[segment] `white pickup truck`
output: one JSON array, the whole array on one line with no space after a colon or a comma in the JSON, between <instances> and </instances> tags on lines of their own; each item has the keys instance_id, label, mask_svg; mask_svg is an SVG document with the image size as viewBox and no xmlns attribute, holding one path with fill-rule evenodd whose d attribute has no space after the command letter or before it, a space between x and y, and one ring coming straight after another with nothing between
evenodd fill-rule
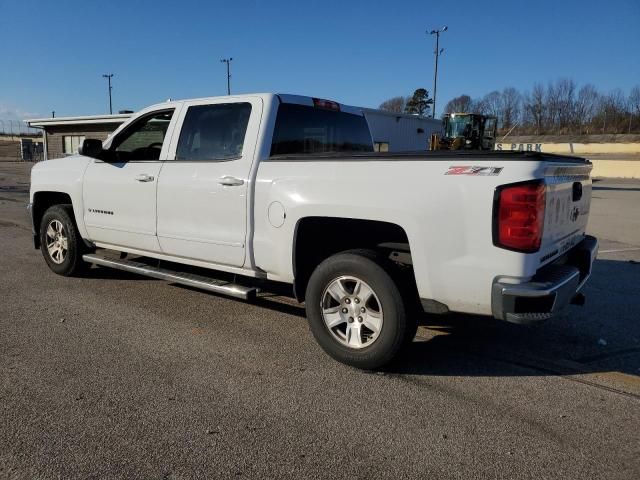
<instances>
[{"instance_id":1,"label":"white pickup truck","mask_svg":"<svg viewBox=\"0 0 640 480\"><path fill-rule=\"evenodd\" d=\"M585 235L591 196L590 163L582 159L529 152L428 152L400 154L374 153L367 123L360 110L331 101L293 95L255 94L166 102L140 111L103 142L85 139L77 155L39 163L32 168L30 202L35 247L40 248L50 269L61 275L75 275L91 264L116 268L249 300L259 291L290 284L297 300L305 303L311 331L322 348L336 360L368 370L388 363L415 334L419 310L433 313L460 312L486 315L521 324L545 320L569 303L584 300L579 291L590 274L597 251L597 239Z\"/></svg>"}]
</instances>

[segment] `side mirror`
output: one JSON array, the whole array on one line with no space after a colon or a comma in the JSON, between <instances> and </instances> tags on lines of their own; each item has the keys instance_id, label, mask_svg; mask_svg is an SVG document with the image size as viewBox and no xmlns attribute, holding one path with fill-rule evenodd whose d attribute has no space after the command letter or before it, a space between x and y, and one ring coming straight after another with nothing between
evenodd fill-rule
<instances>
[{"instance_id":1,"label":"side mirror","mask_svg":"<svg viewBox=\"0 0 640 480\"><path fill-rule=\"evenodd\" d=\"M85 139L82 143L77 152L81 155L90 157L97 158L103 150L102 141L95 139Z\"/></svg>"}]
</instances>

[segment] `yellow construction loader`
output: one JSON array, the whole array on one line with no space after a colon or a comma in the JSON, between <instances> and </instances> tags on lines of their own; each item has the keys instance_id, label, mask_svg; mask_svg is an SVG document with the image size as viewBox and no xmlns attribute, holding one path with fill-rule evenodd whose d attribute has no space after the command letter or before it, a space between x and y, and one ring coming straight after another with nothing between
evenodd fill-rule
<instances>
[{"instance_id":1,"label":"yellow construction loader","mask_svg":"<svg viewBox=\"0 0 640 480\"><path fill-rule=\"evenodd\" d=\"M479 114L469 113L449 113L444 115L443 120L443 135L433 134L431 140L431 150L493 150L495 145L496 129L496 117L487 116Z\"/></svg>"}]
</instances>

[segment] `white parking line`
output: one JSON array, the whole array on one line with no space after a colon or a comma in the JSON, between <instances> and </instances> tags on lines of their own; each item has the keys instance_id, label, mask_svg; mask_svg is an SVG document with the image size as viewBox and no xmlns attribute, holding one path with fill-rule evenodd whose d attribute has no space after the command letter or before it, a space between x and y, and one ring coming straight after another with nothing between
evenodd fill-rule
<instances>
[{"instance_id":1,"label":"white parking line","mask_svg":"<svg viewBox=\"0 0 640 480\"><path fill-rule=\"evenodd\" d=\"M599 253L613 253L620 252L635 251L640 250L640 246L635 248L616 249L606 250L599 250Z\"/></svg>"}]
</instances>

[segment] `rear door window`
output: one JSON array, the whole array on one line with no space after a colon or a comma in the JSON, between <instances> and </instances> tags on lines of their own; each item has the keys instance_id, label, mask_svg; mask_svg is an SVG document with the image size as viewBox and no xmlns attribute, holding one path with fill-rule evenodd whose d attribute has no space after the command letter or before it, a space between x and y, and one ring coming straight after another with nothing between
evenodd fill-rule
<instances>
[{"instance_id":1,"label":"rear door window","mask_svg":"<svg viewBox=\"0 0 640 480\"><path fill-rule=\"evenodd\" d=\"M240 158L242 154L247 127L251 112L251 103L231 103L227 104L197 105L189 107L184 120L177 147L176 160L187 161L225 161Z\"/></svg>"},{"instance_id":2,"label":"rear door window","mask_svg":"<svg viewBox=\"0 0 640 480\"><path fill-rule=\"evenodd\" d=\"M343 112L296 104L282 103L278 108L274 133L271 150L271 156L282 155L312 154L334 152L373 152L373 146L368 125L364 116Z\"/></svg>"}]
</instances>

